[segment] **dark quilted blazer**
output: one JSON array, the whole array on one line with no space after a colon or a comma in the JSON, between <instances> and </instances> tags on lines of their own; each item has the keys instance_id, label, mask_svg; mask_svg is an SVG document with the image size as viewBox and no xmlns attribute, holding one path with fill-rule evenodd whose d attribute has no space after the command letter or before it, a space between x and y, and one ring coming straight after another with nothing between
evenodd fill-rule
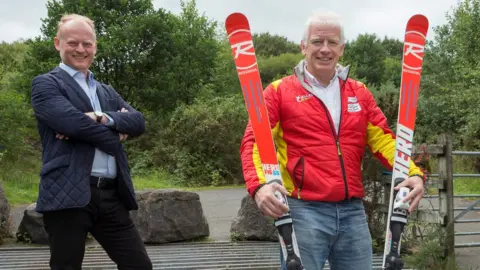
<instances>
[{"instance_id":1,"label":"dark quilted blazer","mask_svg":"<svg viewBox=\"0 0 480 270\"><path fill-rule=\"evenodd\" d=\"M141 135L145 129L145 121L143 115L127 104L111 86L97 82L97 92L103 111L109 114L115 122L115 126L111 128L96 122L83 113L94 111L89 99L83 90L67 72L57 67L48 73L35 77L32 84L31 100L34 112L38 122L38 129L43 148L42 155L42 168L40 174L39 195L37 201L36 212L41 212L80 207L84 206L90 202L90 184L89 179L93 161L95 150L97 148L115 157L117 164L117 189L122 202L128 210L138 210L125 151L119 139L119 133L129 134L129 138ZM56 132L68 136L70 140L60 140L56 138ZM116 112L122 108L128 109L126 113Z\"/></svg>"}]
</instances>

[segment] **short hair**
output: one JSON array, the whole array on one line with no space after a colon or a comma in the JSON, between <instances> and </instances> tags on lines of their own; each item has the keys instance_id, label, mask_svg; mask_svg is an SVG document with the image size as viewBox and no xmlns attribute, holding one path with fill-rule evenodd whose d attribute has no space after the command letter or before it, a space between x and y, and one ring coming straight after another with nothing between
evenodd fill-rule
<instances>
[{"instance_id":1,"label":"short hair","mask_svg":"<svg viewBox=\"0 0 480 270\"><path fill-rule=\"evenodd\" d=\"M343 43L345 42L344 30L342 22L340 16L335 13L328 11L319 11L312 14L307 20L303 36L303 43L307 43L310 31L311 26L326 25L332 26L338 28L340 31L340 42Z\"/></svg>"},{"instance_id":2,"label":"short hair","mask_svg":"<svg viewBox=\"0 0 480 270\"><path fill-rule=\"evenodd\" d=\"M96 38L96 37L94 21L87 17L82 15L76 14L66 14L62 16L58 23L57 28L57 36L59 36L61 28L63 27L63 25L70 21L74 20L78 20L86 23L91 27L93 34L95 40Z\"/></svg>"}]
</instances>

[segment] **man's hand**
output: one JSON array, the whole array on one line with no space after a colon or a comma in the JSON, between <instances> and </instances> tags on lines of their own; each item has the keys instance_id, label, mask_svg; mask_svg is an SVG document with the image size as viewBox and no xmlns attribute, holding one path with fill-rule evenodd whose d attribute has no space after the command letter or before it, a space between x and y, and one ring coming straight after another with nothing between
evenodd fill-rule
<instances>
[{"instance_id":1,"label":"man's hand","mask_svg":"<svg viewBox=\"0 0 480 270\"><path fill-rule=\"evenodd\" d=\"M100 123L106 125L108 125L106 124L110 121L109 120L106 115L103 115L101 120ZM129 111L124 108L121 108L123 109L116 111L119 112L127 112Z\"/></svg>"},{"instance_id":2,"label":"man's hand","mask_svg":"<svg viewBox=\"0 0 480 270\"><path fill-rule=\"evenodd\" d=\"M120 140L121 142L126 140L128 138L128 134L119 133ZM89 113L84 113L96 122L96 117L94 113L95 112L87 112ZM106 125L108 122L108 118L104 115L103 115L101 120L100 123ZM122 110L118 110L118 112L127 112L129 111L124 108L120 109Z\"/></svg>"},{"instance_id":3,"label":"man's hand","mask_svg":"<svg viewBox=\"0 0 480 270\"><path fill-rule=\"evenodd\" d=\"M394 188L397 192L401 187L407 187L411 189L410 193L406 196L403 202L405 202L410 201L410 205L408 210L411 214L413 211L418 205L424 194L424 182L422 178L418 176L413 176L408 178Z\"/></svg>"},{"instance_id":4,"label":"man's hand","mask_svg":"<svg viewBox=\"0 0 480 270\"><path fill-rule=\"evenodd\" d=\"M119 133L120 140L121 142L126 140L128 138L128 134Z\"/></svg>"},{"instance_id":5,"label":"man's hand","mask_svg":"<svg viewBox=\"0 0 480 270\"><path fill-rule=\"evenodd\" d=\"M97 120L96 116L95 116L94 112L88 112L84 114L88 116L92 119L92 120L96 122ZM62 134L57 133L56 136L57 139L63 140L63 139L67 140L70 138ZM123 141L127 139L128 138L128 134L119 133L120 141ZM103 117L102 115L101 123L103 124L107 124L108 122L108 118L104 115ZM118 112L128 112L128 110L124 108L120 109L122 110L118 110Z\"/></svg>"},{"instance_id":6,"label":"man's hand","mask_svg":"<svg viewBox=\"0 0 480 270\"><path fill-rule=\"evenodd\" d=\"M127 139L128 138L128 134L126 134L120 133L120 141L123 141ZM128 110L124 108L122 108L122 109L117 112L128 112Z\"/></svg>"},{"instance_id":7,"label":"man's hand","mask_svg":"<svg viewBox=\"0 0 480 270\"><path fill-rule=\"evenodd\" d=\"M277 199L274 194L277 191L285 195L288 195L288 191L281 185L277 183L267 184L260 188L255 195L255 200L257 205L263 214L270 217L277 218L281 216L289 210L287 206Z\"/></svg>"},{"instance_id":8,"label":"man's hand","mask_svg":"<svg viewBox=\"0 0 480 270\"><path fill-rule=\"evenodd\" d=\"M95 123L97 120L96 116L95 116L94 112L89 112L85 113L85 115L89 116Z\"/></svg>"},{"instance_id":9,"label":"man's hand","mask_svg":"<svg viewBox=\"0 0 480 270\"><path fill-rule=\"evenodd\" d=\"M67 140L69 139L69 137L61 134L60 135L57 131L56 136L56 138L62 140L64 139Z\"/></svg>"}]
</instances>

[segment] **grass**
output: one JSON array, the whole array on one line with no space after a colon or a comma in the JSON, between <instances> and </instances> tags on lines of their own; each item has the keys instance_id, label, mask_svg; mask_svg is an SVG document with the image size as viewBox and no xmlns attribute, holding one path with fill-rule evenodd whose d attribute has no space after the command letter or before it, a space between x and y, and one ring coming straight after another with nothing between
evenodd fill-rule
<instances>
[{"instance_id":1,"label":"grass","mask_svg":"<svg viewBox=\"0 0 480 270\"><path fill-rule=\"evenodd\" d=\"M33 155L31 156L24 156L20 158L13 158L8 160L4 159L0 164L0 182L3 186L7 198L11 206L30 204L36 201L38 192L39 174L41 167L41 160ZM173 188L188 191L194 191L231 188L244 188L244 185L233 185L217 187L218 186L192 187L184 187L176 185L172 182L173 176L162 170L153 171L147 175L133 177L134 188L138 191L146 189L158 189Z\"/></svg>"},{"instance_id":2,"label":"grass","mask_svg":"<svg viewBox=\"0 0 480 270\"><path fill-rule=\"evenodd\" d=\"M41 166L41 162L37 153L31 154L24 153L20 156L10 157L4 156L0 161L0 181L3 185L7 198L12 206L32 203L36 201L38 191L39 173ZM215 186L197 187L187 187L176 185L173 180L173 176L162 170L157 170L147 174L133 177L134 186L137 191L147 189L157 189L172 188L189 191L197 191L215 189L238 188L244 188L244 185ZM457 178L454 182L454 194L480 194L480 178ZM454 173L474 173L473 158L465 156L454 156ZM432 157L432 171L436 173L436 160ZM436 189L432 187L432 192Z\"/></svg>"},{"instance_id":3,"label":"grass","mask_svg":"<svg viewBox=\"0 0 480 270\"><path fill-rule=\"evenodd\" d=\"M454 182L454 193L457 194L480 194L480 178L462 178L460 179L455 179Z\"/></svg>"},{"instance_id":4,"label":"grass","mask_svg":"<svg viewBox=\"0 0 480 270\"><path fill-rule=\"evenodd\" d=\"M454 178L454 195L467 194L480 194L480 178L476 177L464 177L460 178ZM453 156L453 174L478 174L475 169L473 162L474 161L473 157L465 156ZM428 194L438 194L438 185L435 181L438 179L433 177L434 183L430 188ZM432 158L430 162L431 166L432 173L438 173L438 166L436 158Z\"/></svg>"},{"instance_id":5,"label":"grass","mask_svg":"<svg viewBox=\"0 0 480 270\"><path fill-rule=\"evenodd\" d=\"M454 194L458 195L461 194L480 194L480 178L470 177L466 178L454 178ZM453 168L454 173L461 174L470 174L477 173L473 164L474 158L467 156L453 156Z\"/></svg>"},{"instance_id":6,"label":"grass","mask_svg":"<svg viewBox=\"0 0 480 270\"><path fill-rule=\"evenodd\" d=\"M17 157L10 160L4 159L3 160L0 167L0 182L2 183L7 199L12 206L22 204L29 204L35 202L37 197L39 176L39 172L41 168L41 163L40 159L33 156L27 156Z\"/></svg>"},{"instance_id":7,"label":"grass","mask_svg":"<svg viewBox=\"0 0 480 270\"><path fill-rule=\"evenodd\" d=\"M133 177L133 181L135 189L137 190L152 189L156 189L173 188L188 191L192 191L207 190L216 189L239 188L244 188L244 185L235 185L215 186L193 187L185 187L174 184L172 180L173 176L167 172L163 170L157 170L153 171L147 175Z\"/></svg>"}]
</instances>

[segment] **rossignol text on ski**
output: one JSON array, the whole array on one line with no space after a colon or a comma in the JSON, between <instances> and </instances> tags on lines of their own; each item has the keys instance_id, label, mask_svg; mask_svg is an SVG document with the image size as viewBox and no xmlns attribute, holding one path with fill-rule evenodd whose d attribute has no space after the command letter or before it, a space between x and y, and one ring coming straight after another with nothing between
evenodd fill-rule
<instances>
[{"instance_id":1,"label":"rossignol text on ski","mask_svg":"<svg viewBox=\"0 0 480 270\"><path fill-rule=\"evenodd\" d=\"M400 89L398 117L396 131L396 135L395 152L390 193L389 206L385 244L382 268L389 270L399 270L403 268L404 263L400 256L401 240L403 232L408 220L408 214L409 203L403 201L410 191L408 187L403 187L397 192L393 188L409 177L409 173L413 143L414 131L418 101L421 75L426 37L429 25L428 19L422 15L418 14L411 17L407 23L403 51L402 71Z\"/></svg>"},{"instance_id":2,"label":"rossignol text on ski","mask_svg":"<svg viewBox=\"0 0 480 270\"><path fill-rule=\"evenodd\" d=\"M242 13L233 13L228 16L225 23L225 26L232 50L237 71L250 121L252 126L266 181L270 183L274 182L283 184L268 116L263 94L263 89L259 72L249 23L247 18ZM275 220L275 225L278 231L284 259L288 270L303 270L298 247L290 214L291 213L287 213ZM283 194L278 192L274 195L284 204L288 205L286 198Z\"/></svg>"}]
</instances>

